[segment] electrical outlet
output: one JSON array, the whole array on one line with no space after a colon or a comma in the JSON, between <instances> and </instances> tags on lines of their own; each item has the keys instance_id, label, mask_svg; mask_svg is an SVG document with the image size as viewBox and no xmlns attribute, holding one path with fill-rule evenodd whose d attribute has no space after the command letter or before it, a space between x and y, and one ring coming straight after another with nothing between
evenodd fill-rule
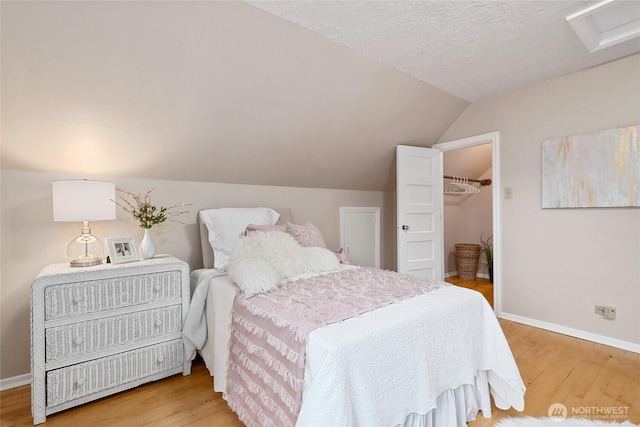
<instances>
[{"instance_id":1,"label":"electrical outlet","mask_svg":"<svg viewBox=\"0 0 640 427\"><path fill-rule=\"evenodd\" d=\"M512 187L505 187L504 190L504 198L507 199L512 199L513 197L513 192Z\"/></svg>"},{"instance_id":2,"label":"electrical outlet","mask_svg":"<svg viewBox=\"0 0 640 427\"><path fill-rule=\"evenodd\" d=\"M604 307L604 313L603 317L610 320L614 320L616 316L616 309L613 307Z\"/></svg>"},{"instance_id":3,"label":"electrical outlet","mask_svg":"<svg viewBox=\"0 0 640 427\"><path fill-rule=\"evenodd\" d=\"M595 308L594 313L601 316L606 319L613 320L615 320L616 316L616 309L615 307L603 306L596 305Z\"/></svg>"}]
</instances>

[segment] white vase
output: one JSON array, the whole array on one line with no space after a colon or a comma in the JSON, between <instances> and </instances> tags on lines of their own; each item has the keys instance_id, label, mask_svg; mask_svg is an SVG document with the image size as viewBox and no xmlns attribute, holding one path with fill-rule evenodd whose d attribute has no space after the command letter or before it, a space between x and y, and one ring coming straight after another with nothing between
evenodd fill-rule
<instances>
[{"instance_id":1,"label":"white vase","mask_svg":"<svg viewBox=\"0 0 640 427\"><path fill-rule=\"evenodd\" d=\"M139 250L141 259L152 259L155 255L156 249L155 244L151 235L151 229L144 228L144 235L142 240L140 244Z\"/></svg>"}]
</instances>

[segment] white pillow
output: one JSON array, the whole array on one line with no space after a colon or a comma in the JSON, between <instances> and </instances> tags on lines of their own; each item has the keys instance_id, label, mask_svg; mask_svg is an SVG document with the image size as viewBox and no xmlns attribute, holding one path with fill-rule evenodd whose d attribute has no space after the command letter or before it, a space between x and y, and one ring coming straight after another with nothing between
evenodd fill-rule
<instances>
[{"instance_id":1,"label":"white pillow","mask_svg":"<svg viewBox=\"0 0 640 427\"><path fill-rule=\"evenodd\" d=\"M202 221L206 226L208 231L208 240L214 252L214 268L222 271L226 271L228 267L229 258L234 245L238 238L242 235L249 224L262 225L274 225L277 221L279 217L279 213L272 209L268 208L219 208L200 211L200 217Z\"/></svg>"},{"instance_id":2,"label":"white pillow","mask_svg":"<svg viewBox=\"0 0 640 427\"><path fill-rule=\"evenodd\" d=\"M340 264L334 253L328 249L316 247L304 247L297 243L293 237L285 232L274 231L263 233L251 233L237 241L232 253L229 265L229 275L243 292L244 296L247 297L272 290L281 282L293 279L302 274L336 271L340 268Z\"/></svg>"}]
</instances>

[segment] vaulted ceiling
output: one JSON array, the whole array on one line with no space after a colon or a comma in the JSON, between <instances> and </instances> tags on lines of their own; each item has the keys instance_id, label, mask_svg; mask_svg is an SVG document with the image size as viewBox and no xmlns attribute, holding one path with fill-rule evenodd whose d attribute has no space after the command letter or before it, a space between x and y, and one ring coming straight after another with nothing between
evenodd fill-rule
<instances>
[{"instance_id":1,"label":"vaulted ceiling","mask_svg":"<svg viewBox=\"0 0 640 427\"><path fill-rule=\"evenodd\" d=\"M451 26L438 26L419 34L377 31L367 44L409 63L425 63L431 74L422 76L372 52L359 52L345 40L338 44L316 29L310 30L244 2L1 2L1 137L1 167L8 169L179 180L369 190L385 190L392 177L395 145L432 146L470 104L466 99L483 98L498 89L484 90L484 82L496 57L485 57L487 40L502 33L515 34L521 20L511 22L512 2L492 2L505 12L489 20L482 13L478 27L494 28L499 21L504 31L487 30L481 38L468 32L444 33ZM535 49L537 37L519 39L507 48L504 41L496 40L496 48L514 61L525 61L532 69L544 62L565 62L554 55L543 61L528 53ZM332 12L312 20L329 24L348 34L349 21L334 24L333 18L356 7L351 3L326 3ZM445 9L440 3L426 2L418 10L438 22L438 14L458 10L453 2ZM425 49L438 43L451 46L456 55L415 50L415 41L440 40L425 44ZM465 26L474 22L473 11L481 8L465 10ZM356 5L359 12L383 3L367 2ZM395 1L405 18L409 3ZM532 81L515 79L507 89ZM362 31L379 26L361 26L358 38L363 41ZM490 77L495 80L510 80L503 74ZM310 10L320 11L318 4L309 3ZM360 15L365 22L375 15ZM459 81L451 86L441 82Z\"/></svg>"}]
</instances>

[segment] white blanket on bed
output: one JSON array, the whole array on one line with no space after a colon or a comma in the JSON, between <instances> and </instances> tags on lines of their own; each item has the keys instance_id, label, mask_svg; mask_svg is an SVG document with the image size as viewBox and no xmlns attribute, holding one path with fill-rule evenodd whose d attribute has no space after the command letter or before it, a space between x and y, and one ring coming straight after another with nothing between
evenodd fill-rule
<instances>
[{"instance_id":1,"label":"white blanket on bed","mask_svg":"<svg viewBox=\"0 0 640 427\"><path fill-rule=\"evenodd\" d=\"M476 377L487 378L497 407L505 409L511 406L518 410L523 410L525 388L505 338L495 316L482 296L476 292L451 286L338 323L318 329L309 335L303 402L297 426L334 425L403 425L408 414L425 414L444 399L454 399L463 385L476 385ZM205 304L192 303L183 334L195 349L210 346L202 337L213 336L202 321ZM205 357L206 364L214 376L216 391L223 391L226 383L227 341L214 344L214 358ZM225 303L219 296L214 304L224 308L215 314L216 329L221 330L230 324L230 309L233 299L233 286L227 277L215 279L230 300ZM485 417L491 415L491 408L486 390L476 388L473 392ZM204 280L195 289L193 301L210 294L209 280ZM475 413L459 415L453 424L439 422L435 425L464 425L464 421L475 419Z\"/></svg>"},{"instance_id":2,"label":"white blanket on bed","mask_svg":"<svg viewBox=\"0 0 640 427\"><path fill-rule=\"evenodd\" d=\"M321 344L308 354L308 375L305 379L305 390L298 425L366 425L395 426L403 423L409 413L424 414L436 407L436 400L445 390L455 389L464 384L475 384L475 377L482 371L486 371L496 406L505 409L511 406L520 411L524 408L524 385L510 350L495 316L481 294L458 287L451 286L367 313L341 324L329 325L315 332L314 341ZM491 416L490 406L481 408L485 416Z\"/></svg>"}]
</instances>

